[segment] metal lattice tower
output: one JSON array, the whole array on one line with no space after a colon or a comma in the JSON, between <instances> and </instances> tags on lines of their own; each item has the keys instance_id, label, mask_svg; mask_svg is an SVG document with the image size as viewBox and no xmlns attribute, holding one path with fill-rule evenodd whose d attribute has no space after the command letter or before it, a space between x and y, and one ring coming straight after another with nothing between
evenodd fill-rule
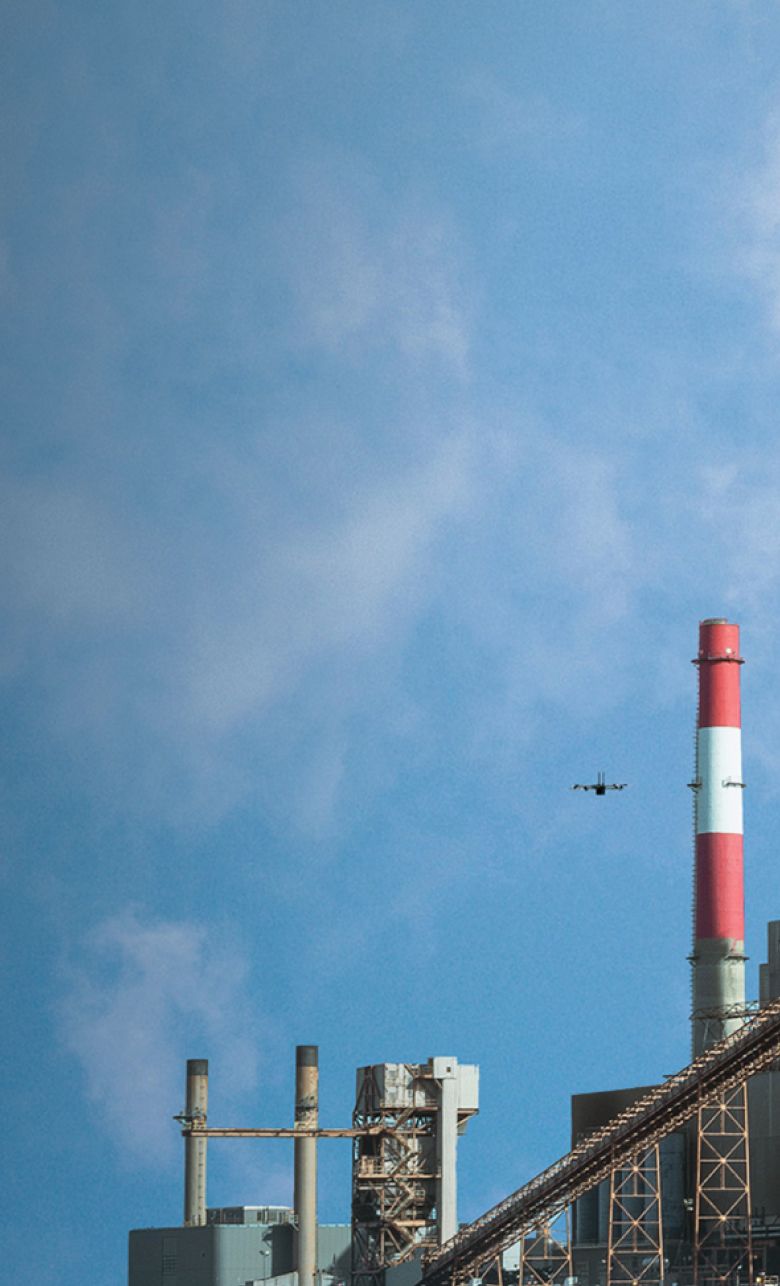
<instances>
[{"instance_id":1,"label":"metal lattice tower","mask_svg":"<svg viewBox=\"0 0 780 1286\"><path fill-rule=\"evenodd\" d=\"M573 1267L570 1228L570 1214L568 1207L554 1223L545 1223L530 1232L520 1243L519 1286L564 1286L565 1281L573 1279Z\"/></svg>"},{"instance_id":2,"label":"metal lattice tower","mask_svg":"<svg viewBox=\"0 0 780 1286\"><path fill-rule=\"evenodd\" d=\"M724 1286L737 1282L753 1284L747 1084L743 1083L720 1094L716 1100L702 1106L698 1113L695 1215L694 1286Z\"/></svg>"},{"instance_id":3,"label":"metal lattice tower","mask_svg":"<svg viewBox=\"0 0 780 1286\"><path fill-rule=\"evenodd\" d=\"M659 1286L664 1277L664 1249L661 1188L660 1148L657 1142L652 1148L631 1158L628 1165L612 1170L610 1177L610 1207L607 1264L607 1286Z\"/></svg>"}]
</instances>

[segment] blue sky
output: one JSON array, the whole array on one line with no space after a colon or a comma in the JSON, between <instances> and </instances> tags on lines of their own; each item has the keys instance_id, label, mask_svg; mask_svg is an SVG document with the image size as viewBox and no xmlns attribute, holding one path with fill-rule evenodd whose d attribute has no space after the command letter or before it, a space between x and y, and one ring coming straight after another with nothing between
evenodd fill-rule
<instances>
[{"instance_id":1,"label":"blue sky","mask_svg":"<svg viewBox=\"0 0 780 1286\"><path fill-rule=\"evenodd\" d=\"M5 1254L9 1280L23 1280L31 1251L42 1286L122 1281L127 1229L180 1220L180 1142L170 1116L182 1106L184 1059L210 1058L214 1124L289 1122L295 1043L321 1044L323 1121L348 1121L356 1064L450 1053L482 1065L482 1110L461 1148L461 1215L471 1218L567 1149L569 1093L653 1081L688 1060L692 745L697 619L725 614L743 625L749 993L780 898L776 886L780 695L775 643L780 597L780 12L750 0L697 3L234 0L117 6L35 0L5 7L0 115L5 178L0 196L0 287L3 297L2 581L4 994ZM289 1146L213 1145L209 1197L213 1204L289 1200ZM348 1148L322 1146L321 1217L348 1217ZM567 789L602 768L631 788L602 802Z\"/></svg>"}]
</instances>

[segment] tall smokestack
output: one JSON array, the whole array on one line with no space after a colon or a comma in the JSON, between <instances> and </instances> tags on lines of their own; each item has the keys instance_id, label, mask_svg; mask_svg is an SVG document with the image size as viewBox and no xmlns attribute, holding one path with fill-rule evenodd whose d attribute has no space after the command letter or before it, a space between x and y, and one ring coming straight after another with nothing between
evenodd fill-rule
<instances>
[{"instance_id":1,"label":"tall smokestack","mask_svg":"<svg viewBox=\"0 0 780 1286\"><path fill-rule=\"evenodd\" d=\"M190 1135L185 1138L184 1207L184 1226L200 1226L206 1224L206 1182L207 1138ZM185 1116L190 1124L205 1126L207 1121L208 1093L208 1059L189 1059L186 1065L186 1099Z\"/></svg>"},{"instance_id":2,"label":"tall smokestack","mask_svg":"<svg viewBox=\"0 0 780 1286\"><path fill-rule=\"evenodd\" d=\"M729 1010L744 1008L745 988L742 788L739 627L720 618L700 622L698 655L699 693L696 743L695 800L695 848L692 1039L694 1056L741 1025L741 1017L728 1017Z\"/></svg>"},{"instance_id":3,"label":"tall smokestack","mask_svg":"<svg viewBox=\"0 0 780 1286\"><path fill-rule=\"evenodd\" d=\"M317 1140L315 1136L294 1139L294 1206L297 1219L297 1248L296 1263L299 1286L314 1286L317 1272ZM313 1045L296 1046L295 1127L316 1129L318 1125L318 1047Z\"/></svg>"}]
</instances>

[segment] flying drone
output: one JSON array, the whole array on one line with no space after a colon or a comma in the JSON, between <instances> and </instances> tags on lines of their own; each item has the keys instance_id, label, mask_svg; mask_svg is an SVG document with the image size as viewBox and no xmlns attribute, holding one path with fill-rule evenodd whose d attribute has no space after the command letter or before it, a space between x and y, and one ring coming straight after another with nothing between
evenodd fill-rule
<instances>
[{"instance_id":1,"label":"flying drone","mask_svg":"<svg viewBox=\"0 0 780 1286\"><path fill-rule=\"evenodd\" d=\"M627 783L606 783L605 772L598 772L596 783L590 784L576 784L572 786L573 790L593 791L598 796L604 796L607 791L619 791L626 788Z\"/></svg>"}]
</instances>

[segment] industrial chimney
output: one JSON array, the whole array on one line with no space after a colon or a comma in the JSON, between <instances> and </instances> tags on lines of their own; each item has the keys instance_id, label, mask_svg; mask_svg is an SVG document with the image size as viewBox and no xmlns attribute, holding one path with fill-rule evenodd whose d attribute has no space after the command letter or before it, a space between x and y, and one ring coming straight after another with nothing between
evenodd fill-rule
<instances>
[{"instance_id":1,"label":"industrial chimney","mask_svg":"<svg viewBox=\"0 0 780 1286\"><path fill-rule=\"evenodd\" d=\"M298 1286L315 1286L317 1275L317 1139L315 1133L310 1137L296 1137L294 1145L294 1205L297 1228L296 1264L298 1276ZM314 1045L301 1045L296 1047L295 1128L315 1131L318 1127L318 1098L319 1094L318 1047Z\"/></svg>"},{"instance_id":2,"label":"industrial chimney","mask_svg":"<svg viewBox=\"0 0 780 1286\"><path fill-rule=\"evenodd\" d=\"M698 655L694 662L698 668L698 707L694 788L695 844L693 974L692 1040L694 1056L741 1025L745 997L743 846L740 684L739 626L718 617L700 622Z\"/></svg>"},{"instance_id":3,"label":"industrial chimney","mask_svg":"<svg viewBox=\"0 0 780 1286\"><path fill-rule=\"evenodd\" d=\"M206 1224L206 1184L207 1138L191 1134L185 1138L184 1202L184 1226L201 1226ZM208 1101L208 1059L189 1059L186 1065L186 1105L183 1119L190 1125L206 1126Z\"/></svg>"}]
</instances>

